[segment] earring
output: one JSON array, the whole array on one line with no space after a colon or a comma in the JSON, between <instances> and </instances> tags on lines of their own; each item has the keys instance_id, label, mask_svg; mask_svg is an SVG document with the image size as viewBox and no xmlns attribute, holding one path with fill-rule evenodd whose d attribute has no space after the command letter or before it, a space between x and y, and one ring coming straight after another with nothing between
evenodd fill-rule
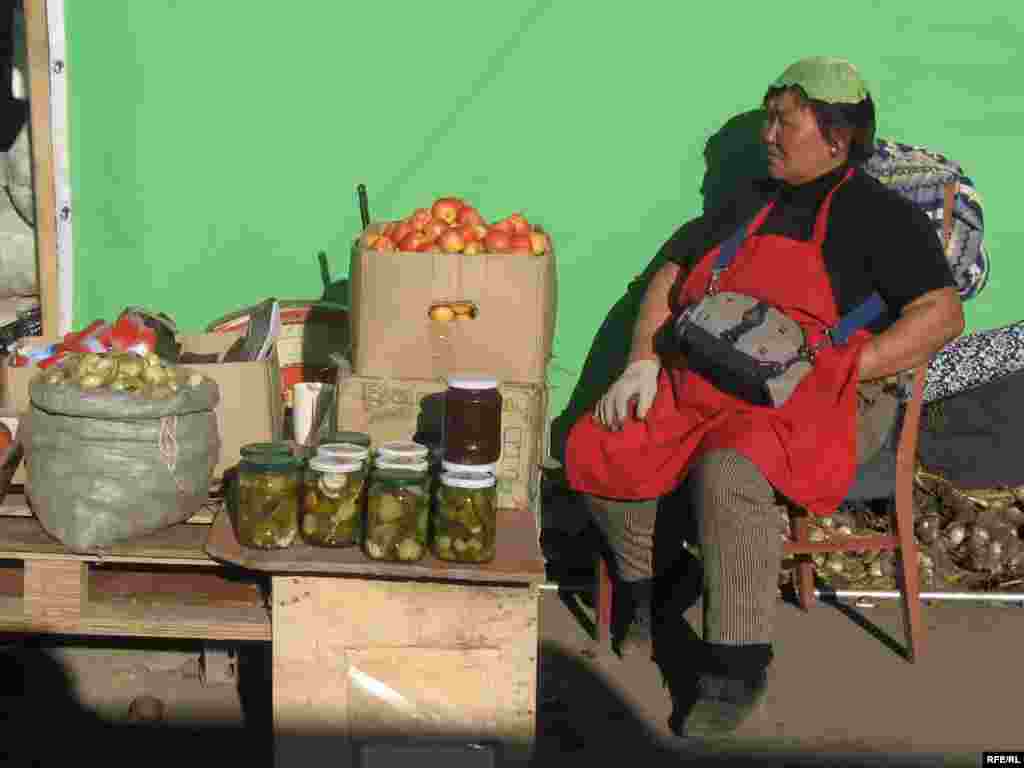
<instances>
[{"instance_id":1,"label":"earring","mask_svg":"<svg viewBox=\"0 0 1024 768\"><path fill-rule=\"evenodd\" d=\"M837 155L838 149L837 145L832 144L830 148L830 152L833 157Z\"/></svg>"}]
</instances>

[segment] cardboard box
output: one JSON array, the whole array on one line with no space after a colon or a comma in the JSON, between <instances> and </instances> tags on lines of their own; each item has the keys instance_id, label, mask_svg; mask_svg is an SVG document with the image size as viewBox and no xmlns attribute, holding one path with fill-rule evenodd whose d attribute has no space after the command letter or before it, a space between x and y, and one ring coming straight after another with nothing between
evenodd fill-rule
<instances>
[{"instance_id":1,"label":"cardboard box","mask_svg":"<svg viewBox=\"0 0 1024 768\"><path fill-rule=\"evenodd\" d=\"M27 410L29 403L29 396L28 391L31 380L35 374L39 372L38 368L29 366L17 367L9 366L9 357L4 357L0 363L0 382L2 382L2 396L0 396L0 407L22 414Z\"/></svg>"},{"instance_id":2,"label":"cardboard box","mask_svg":"<svg viewBox=\"0 0 1024 768\"><path fill-rule=\"evenodd\" d=\"M221 444L220 456L215 471L215 478L220 478L225 470L238 463L242 446L251 442L262 442L280 438L283 433L284 407L280 395L280 372L276 352L269 360L254 362L186 364L192 368L208 376L217 383L220 391L220 402L216 410ZM30 405L29 382L40 370L34 367L9 367L5 359L0 366L0 379L3 388L0 406L20 414L26 413ZM187 335L179 336L182 353L214 354L221 358L242 335L237 332ZM24 484L24 464L18 468L12 482Z\"/></svg>"},{"instance_id":3,"label":"cardboard box","mask_svg":"<svg viewBox=\"0 0 1024 768\"><path fill-rule=\"evenodd\" d=\"M539 257L518 255L378 252L362 250L357 243L353 249L350 268L350 333L353 347L352 366L357 375L390 378L440 378L455 372L487 373L502 381L544 383L551 354L556 311L556 271L553 253ZM468 302L476 306L475 318L440 323L429 320L429 309L439 302Z\"/></svg>"},{"instance_id":4,"label":"cardboard box","mask_svg":"<svg viewBox=\"0 0 1024 768\"><path fill-rule=\"evenodd\" d=\"M445 382L438 380L398 379L358 376L338 377L338 429L368 433L376 445L385 441L414 439L432 446L439 445L443 431ZM503 399L502 424L502 448L497 470L499 507L527 507L539 493L540 467L544 457L547 422L547 389L544 385L507 383L499 386Z\"/></svg>"},{"instance_id":5,"label":"cardboard box","mask_svg":"<svg viewBox=\"0 0 1024 768\"><path fill-rule=\"evenodd\" d=\"M283 434L284 406L281 397L281 375L277 355L275 350L267 360L252 362L185 364L217 382L220 392L220 402L216 410L221 443L220 457L214 473L214 478L220 478L225 470L239 463L241 447L249 443L280 439ZM179 336L182 354L216 354L221 358L242 335L236 332L222 332Z\"/></svg>"}]
</instances>

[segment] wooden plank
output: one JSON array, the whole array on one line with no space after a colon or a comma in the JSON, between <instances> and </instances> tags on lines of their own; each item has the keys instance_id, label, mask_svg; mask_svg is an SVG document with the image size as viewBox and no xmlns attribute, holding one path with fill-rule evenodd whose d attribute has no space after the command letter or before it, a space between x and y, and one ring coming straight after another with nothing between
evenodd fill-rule
<instances>
[{"instance_id":1,"label":"wooden plank","mask_svg":"<svg viewBox=\"0 0 1024 768\"><path fill-rule=\"evenodd\" d=\"M24 0L24 10L30 108L30 132L32 155L32 169L35 203L35 229L37 248L40 302L44 335L52 336L59 333L60 303L58 288L56 196L51 125L50 71L49 40L45 0Z\"/></svg>"},{"instance_id":2,"label":"wooden plank","mask_svg":"<svg viewBox=\"0 0 1024 768\"><path fill-rule=\"evenodd\" d=\"M887 551L899 547L895 536L891 535L872 535L863 537L849 536L836 536L822 542L800 541L785 541L783 547L784 554L806 554L840 552Z\"/></svg>"},{"instance_id":3,"label":"wooden plank","mask_svg":"<svg viewBox=\"0 0 1024 768\"><path fill-rule=\"evenodd\" d=\"M77 554L70 551L47 533L35 518L0 517L0 560L65 560L87 562L114 562L209 566L217 564L205 554L204 547L208 529L202 526L182 524L106 548L101 554Z\"/></svg>"},{"instance_id":4,"label":"wooden plank","mask_svg":"<svg viewBox=\"0 0 1024 768\"><path fill-rule=\"evenodd\" d=\"M272 599L275 765L354 766L359 745L375 741L496 741L502 743L503 764L528 764L535 736L538 592L534 586L482 587L472 584L439 584L282 575L273 577Z\"/></svg>"},{"instance_id":5,"label":"wooden plank","mask_svg":"<svg viewBox=\"0 0 1024 768\"><path fill-rule=\"evenodd\" d=\"M83 604L77 617L71 610L56 611L46 603L41 607L18 598L4 597L0 599L0 631L93 636L182 638L201 638L222 640L268 641L271 637L270 619L264 607L256 605L250 606L215 605L207 606L183 605L171 603L159 604L125 601ZM78 565L84 568L85 564L61 563L65 565Z\"/></svg>"},{"instance_id":6,"label":"wooden plank","mask_svg":"<svg viewBox=\"0 0 1024 768\"><path fill-rule=\"evenodd\" d=\"M7 495L0 500L0 517L32 517L34 514L24 493L23 486L12 486ZM216 515L223 507L223 501L216 498L210 498L199 511L185 522L195 525L208 525L212 523Z\"/></svg>"},{"instance_id":7,"label":"wooden plank","mask_svg":"<svg viewBox=\"0 0 1024 768\"><path fill-rule=\"evenodd\" d=\"M123 564L89 564L89 599L96 602L126 598L145 598L162 602L170 598L185 604L206 605L210 604L247 605L260 603L265 593L269 593L269 579L260 574L232 572L228 577L226 569L221 566L214 567Z\"/></svg>"},{"instance_id":8,"label":"wooden plank","mask_svg":"<svg viewBox=\"0 0 1024 768\"><path fill-rule=\"evenodd\" d=\"M483 583L504 583L533 584L545 581L545 566L540 550L535 515L527 509L500 509L495 560L485 564L459 564L440 561L429 554L417 563L390 563L371 560L357 547L337 549L310 546L298 540L289 549L264 551L246 548L239 544L228 513L219 514L210 529L206 551L212 558L255 570L277 573L327 574L370 577L415 578Z\"/></svg>"}]
</instances>

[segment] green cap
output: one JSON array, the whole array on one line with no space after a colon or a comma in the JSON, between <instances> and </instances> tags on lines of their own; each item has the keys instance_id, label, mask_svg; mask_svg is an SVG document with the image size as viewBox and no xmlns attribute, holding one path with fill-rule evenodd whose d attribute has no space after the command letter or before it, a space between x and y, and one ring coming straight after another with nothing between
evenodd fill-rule
<instances>
[{"instance_id":1,"label":"green cap","mask_svg":"<svg viewBox=\"0 0 1024 768\"><path fill-rule=\"evenodd\" d=\"M788 68L772 84L773 89L798 85L803 88L809 98L828 103L840 103L855 104L864 100L868 94L868 89L854 66L846 60L828 57L813 57L799 61Z\"/></svg>"}]
</instances>

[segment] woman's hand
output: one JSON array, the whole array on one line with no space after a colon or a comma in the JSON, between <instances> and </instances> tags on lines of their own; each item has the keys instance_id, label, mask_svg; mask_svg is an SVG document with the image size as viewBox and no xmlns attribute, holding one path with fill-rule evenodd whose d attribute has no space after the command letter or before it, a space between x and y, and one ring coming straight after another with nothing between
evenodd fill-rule
<instances>
[{"instance_id":1,"label":"woman's hand","mask_svg":"<svg viewBox=\"0 0 1024 768\"><path fill-rule=\"evenodd\" d=\"M928 292L904 307L899 318L886 330L866 343L860 359L859 379L863 381L876 379L909 370L928 363L934 355L953 339L962 333L965 325L961 301L956 288L944 288Z\"/></svg>"},{"instance_id":2,"label":"woman's hand","mask_svg":"<svg viewBox=\"0 0 1024 768\"><path fill-rule=\"evenodd\" d=\"M657 271L649 284L634 328L629 363L625 371L602 398L595 409L595 417L606 427L613 430L620 429L629 415L630 403L635 397L637 401L637 418L643 420L656 396L661 365L655 347L655 336L671 315L670 295L679 275L680 267L670 261Z\"/></svg>"},{"instance_id":3,"label":"woman's hand","mask_svg":"<svg viewBox=\"0 0 1024 768\"><path fill-rule=\"evenodd\" d=\"M608 429L619 430L628 418L632 399L636 399L636 418L641 420L645 418L656 396L661 365L658 360L638 360L630 364L599 402L595 409L595 415L600 423Z\"/></svg>"}]
</instances>

